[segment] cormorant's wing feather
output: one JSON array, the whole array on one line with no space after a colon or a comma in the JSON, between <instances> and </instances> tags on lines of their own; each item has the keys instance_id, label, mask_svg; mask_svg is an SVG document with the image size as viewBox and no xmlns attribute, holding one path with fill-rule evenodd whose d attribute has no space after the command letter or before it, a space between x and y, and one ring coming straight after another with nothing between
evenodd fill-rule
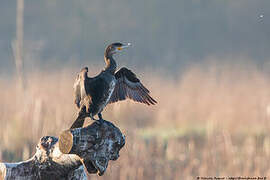
<instances>
[{"instance_id":1,"label":"cormorant's wing feather","mask_svg":"<svg viewBox=\"0 0 270 180\"><path fill-rule=\"evenodd\" d=\"M78 74L76 78L73 86L74 90L74 101L77 107L80 108L81 102L85 97L86 95L85 83L86 84L92 79L87 77L87 68L83 68Z\"/></svg>"},{"instance_id":2,"label":"cormorant's wing feather","mask_svg":"<svg viewBox=\"0 0 270 180\"><path fill-rule=\"evenodd\" d=\"M80 80L80 75L78 74L76 78L73 86L74 90L74 101L77 107L80 108L81 97L81 93Z\"/></svg>"},{"instance_id":3,"label":"cormorant's wing feather","mask_svg":"<svg viewBox=\"0 0 270 180\"><path fill-rule=\"evenodd\" d=\"M115 87L115 88L111 97L109 103L113 103L119 101L124 100L128 98L133 100L137 102L143 103L149 105L153 105L157 103L149 94L150 93L148 89L144 86L132 71L124 67L117 71L115 75L117 81Z\"/></svg>"}]
</instances>

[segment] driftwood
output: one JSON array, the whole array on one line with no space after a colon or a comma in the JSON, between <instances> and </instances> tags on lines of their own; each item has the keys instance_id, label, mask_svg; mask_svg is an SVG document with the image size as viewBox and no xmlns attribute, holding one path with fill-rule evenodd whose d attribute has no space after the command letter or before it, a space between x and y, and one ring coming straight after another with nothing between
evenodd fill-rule
<instances>
[{"instance_id":1,"label":"driftwood","mask_svg":"<svg viewBox=\"0 0 270 180\"><path fill-rule=\"evenodd\" d=\"M0 179L10 180L8 179L21 180L29 179L32 180L36 179L45 180L51 180L55 179L59 180L64 179L71 180L87 180L87 175L85 168L88 173L96 173L101 176L106 170L109 160L117 160L119 156L119 152L125 143L125 139L120 130L108 121L103 120L97 122L97 121L86 127L68 130L65 131L60 134L59 138L48 136L41 138L37 146L35 155L30 159L26 161L17 163L0 163Z\"/></svg>"}]
</instances>

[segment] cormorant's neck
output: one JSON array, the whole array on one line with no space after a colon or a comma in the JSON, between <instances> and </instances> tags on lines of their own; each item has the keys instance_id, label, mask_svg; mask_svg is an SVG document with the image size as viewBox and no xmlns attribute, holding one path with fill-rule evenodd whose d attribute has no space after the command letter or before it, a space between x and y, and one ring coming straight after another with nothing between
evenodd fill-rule
<instances>
[{"instance_id":1,"label":"cormorant's neck","mask_svg":"<svg viewBox=\"0 0 270 180\"><path fill-rule=\"evenodd\" d=\"M115 73L117 66L116 62L113 58L111 53L111 55L106 54L105 53L104 58L106 64L105 71L108 71L112 73L113 74Z\"/></svg>"}]
</instances>

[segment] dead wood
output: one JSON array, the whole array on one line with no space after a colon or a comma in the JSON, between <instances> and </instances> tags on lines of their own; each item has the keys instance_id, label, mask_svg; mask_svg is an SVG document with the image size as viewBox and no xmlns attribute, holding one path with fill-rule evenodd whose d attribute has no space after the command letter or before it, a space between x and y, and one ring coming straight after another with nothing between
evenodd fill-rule
<instances>
[{"instance_id":1,"label":"dead wood","mask_svg":"<svg viewBox=\"0 0 270 180\"><path fill-rule=\"evenodd\" d=\"M60 134L59 139L52 136L46 136L41 138L37 146L35 155L30 159L26 161L15 163L0 163L0 179L24 180L26 179L33 180L51 180L55 179L62 180L60 179L87 180L87 175L86 171L89 173L98 173L98 175L103 175L107 168L109 160L117 160L119 156L119 152L125 143L125 137L118 128L108 121L103 120L101 121L95 122L86 127L68 130L65 131Z\"/></svg>"}]
</instances>

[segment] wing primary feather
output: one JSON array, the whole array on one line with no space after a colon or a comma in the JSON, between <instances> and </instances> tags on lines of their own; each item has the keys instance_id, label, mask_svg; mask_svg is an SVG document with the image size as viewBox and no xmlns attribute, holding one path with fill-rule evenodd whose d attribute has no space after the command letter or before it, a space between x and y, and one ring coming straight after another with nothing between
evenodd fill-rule
<instances>
[{"instance_id":1,"label":"wing primary feather","mask_svg":"<svg viewBox=\"0 0 270 180\"><path fill-rule=\"evenodd\" d=\"M124 67L117 71L115 75L117 81L116 84L114 91L111 97L110 102L111 103L124 100L128 98L134 101L146 104L147 105L154 105L158 102L152 98L149 94L150 92L140 81L132 71Z\"/></svg>"},{"instance_id":2,"label":"wing primary feather","mask_svg":"<svg viewBox=\"0 0 270 180\"><path fill-rule=\"evenodd\" d=\"M125 98L124 92L124 88L122 82L119 87L119 100L124 100L125 99L124 96Z\"/></svg>"}]
</instances>

